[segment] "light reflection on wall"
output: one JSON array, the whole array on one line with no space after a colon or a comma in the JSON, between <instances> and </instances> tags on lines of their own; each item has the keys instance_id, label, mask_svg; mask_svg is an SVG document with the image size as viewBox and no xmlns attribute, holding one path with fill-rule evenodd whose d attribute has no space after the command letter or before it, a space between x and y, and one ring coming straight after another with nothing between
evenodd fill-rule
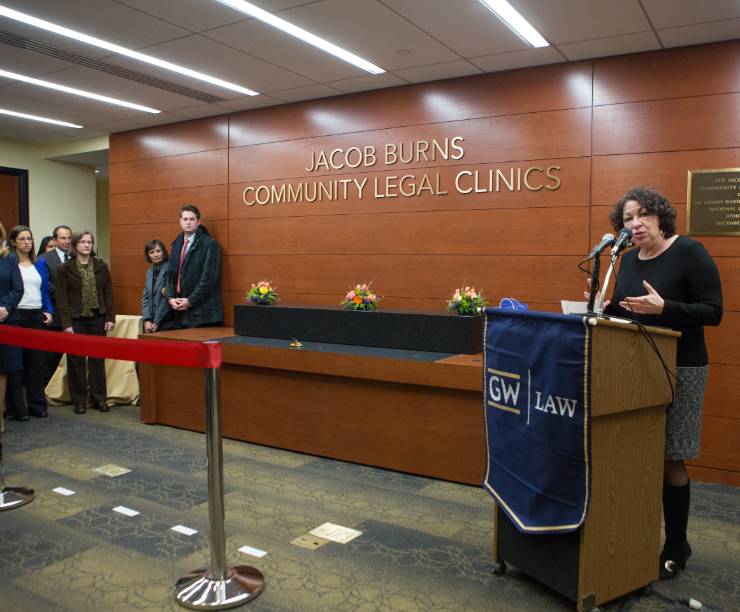
<instances>
[{"instance_id":1,"label":"light reflection on wall","mask_svg":"<svg viewBox=\"0 0 740 612\"><path fill-rule=\"evenodd\" d=\"M352 123L352 118L343 115L343 114L336 111L310 110L307 115L309 122L323 130L334 130L339 126Z\"/></svg>"},{"instance_id":2,"label":"light reflection on wall","mask_svg":"<svg viewBox=\"0 0 740 612\"><path fill-rule=\"evenodd\" d=\"M576 99L581 101L584 106L594 102L591 97L592 89L592 77L590 73L575 71L567 76L566 82L566 87L573 95ZM596 95L595 90L593 95Z\"/></svg>"},{"instance_id":3,"label":"light reflection on wall","mask_svg":"<svg viewBox=\"0 0 740 612\"><path fill-rule=\"evenodd\" d=\"M148 135L142 137L140 141L145 147L153 151L162 152L166 152L172 149L173 143L171 139L159 136Z\"/></svg>"},{"instance_id":4,"label":"light reflection on wall","mask_svg":"<svg viewBox=\"0 0 740 612\"><path fill-rule=\"evenodd\" d=\"M443 94L436 92L429 92L422 95L422 102L426 109L432 113L434 119L439 120L448 120L451 118L461 118L469 116L473 108L466 103L462 97Z\"/></svg>"}]
</instances>

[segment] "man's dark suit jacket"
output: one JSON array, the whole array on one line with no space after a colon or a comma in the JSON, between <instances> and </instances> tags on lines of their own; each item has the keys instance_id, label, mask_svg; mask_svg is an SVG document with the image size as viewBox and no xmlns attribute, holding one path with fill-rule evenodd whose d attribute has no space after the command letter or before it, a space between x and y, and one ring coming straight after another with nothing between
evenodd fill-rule
<instances>
[{"instance_id":1,"label":"man's dark suit jacket","mask_svg":"<svg viewBox=\"0 0 740 612\"><path fill-rule=\"evenodd\" d=\"M49 277L50 283L54 283L56 272L57 267L64 263L60 258L55 248L50 251L45 253L41 256L46 262L48 266L50 272Z\"/></svg>"},{"instance_id":2,"label":"man's dark suit jacket","mask_svg":"<svg viewBox=\"0 0 740 612\"><path fill-rule=\"evenodd\" d=\"M49 271L49 289L52 298L52 302L56 305L54 294L55 290L56 272L58 267L64 263L60 258L55 248L54 249L40 256L46 261ZM61 329L61 325L55 308L51 329L57 330Z\"/></svg>"}]
</instances>

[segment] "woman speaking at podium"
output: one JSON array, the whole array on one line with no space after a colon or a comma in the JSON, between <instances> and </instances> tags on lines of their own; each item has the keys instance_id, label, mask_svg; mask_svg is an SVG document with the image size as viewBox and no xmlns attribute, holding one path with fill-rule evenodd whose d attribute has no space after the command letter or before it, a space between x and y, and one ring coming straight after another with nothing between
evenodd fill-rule
<instances>
[{"instance_id":1,"label":"woman speaking at podium","mask_svg":"<svg viewBox=\"0 0 740 612\"><path fill-rule=\"evenodd\" d=\"M660 558L660 579L673 578L684 568L692 550L686 538L690 498L690 483L683 461L699 457L704 393L708 371L708 359L703 326L720 324L723 312L720 277L715 263L702 244L690 238L676 234L676 212L666 198L651 188L638 187L632 189L619 200L610 214L610 220L617 232L626 227L633 232L632 242L635 247L623 256L612 300L605 310L609 314L636 320L645 325L663 326L682 332L677 345L677 367L674 400L667 412L663 496L663 507L666 539Z\"/></svg>"}]
</instances>

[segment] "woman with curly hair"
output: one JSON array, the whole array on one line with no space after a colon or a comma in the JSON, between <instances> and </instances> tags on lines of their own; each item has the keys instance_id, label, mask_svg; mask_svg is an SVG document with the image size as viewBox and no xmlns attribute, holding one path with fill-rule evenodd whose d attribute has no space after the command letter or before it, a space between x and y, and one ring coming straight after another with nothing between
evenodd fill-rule
<instances>
[{"instance_id":1,"label":"woman with curly hair","mask_svg":"<svg viewBox=\"0 0 740 612\"><path fill-rule=\"evenodd\" d=\"M626 252L622 259L611 304L604 310L609 314L634 319L645 325L653 325L671 328L682 333L677 345L677 364L674 400L667 410L664 466L663 507L666 539L660 558L660 579L674 578L685 566L692 551L687 539L687 529L690 500L690 484L684 461L699 456L704 393L708 372L708 358L704 335L704 325L719 326L723 313L722 291L718 270L712 258L701 243L691 238L676 234L676 212L666 198L652 188L636 187L627 192L617 203L611 213L610 219L616 231L627 228L633 231L632 242L636 248Z\"/></svg>"}]
</instances>

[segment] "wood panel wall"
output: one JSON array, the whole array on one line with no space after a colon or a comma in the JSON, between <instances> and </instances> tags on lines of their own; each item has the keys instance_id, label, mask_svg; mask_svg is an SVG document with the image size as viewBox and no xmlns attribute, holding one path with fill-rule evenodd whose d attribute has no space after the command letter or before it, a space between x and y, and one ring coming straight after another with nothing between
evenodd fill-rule
<instances>
[{"instance_id":1,"label":"wood panel wall","mask_svg":"<svg viewBox=\"0 0 740 612\"><path fill-rule=\"evenodd\" d=\"M578 261L608 228L607 215L611 204L634 184L650 184L665 194L679 210L679 232L685 232L686 186L688 169L740 167L740 41L731 42L512 71L322 99L118 134L111 137L110 178L111 266L120 312L137 312L145 270L142 245L151 237L170 242L178 232L178 206L190 200L203 211L203 221L223 246L223 291L229 323L232 304L241 302L251 283L268 278L278 286L284 303L336 305L351 284L371 280L385 308L442 310L453 288L468 284L482 287L492 302L511 295L537 309L558 310L560 298L580 298L584 276L575 269ZM723 279L726 315L720 328L706 330L712 366L705 410L701 458L694 462L693 475L704 480L740 483L740 287L740 237L714 237L701 239L717 261ZM404 164L307 171L312 154L336 148L375 146L381 153L385 144L464 137L462 159L420 159ZM451 188L459 171L559 166L560 188L461 194ZM241 195L246 187L367 178L367 191L333 201L246 206ZM391 176L437 176L447 195L371 198L370 185Z\"/></svg>"}]
</instances>

